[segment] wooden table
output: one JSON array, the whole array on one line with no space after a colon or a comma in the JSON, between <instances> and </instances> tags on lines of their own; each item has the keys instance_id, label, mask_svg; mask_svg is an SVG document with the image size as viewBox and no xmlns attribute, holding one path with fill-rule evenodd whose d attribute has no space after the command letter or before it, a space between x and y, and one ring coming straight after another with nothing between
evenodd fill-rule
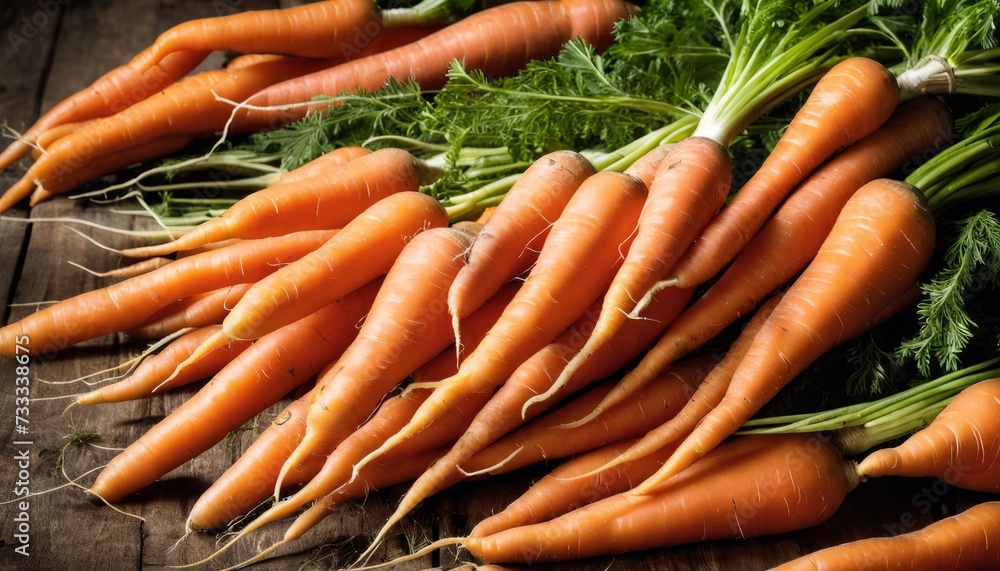
<instances>
[{"instance_id":1,"label":"wooden table","mask_svg":"<svg viewBox=\"0 0 1000 571\"><path fill-rule=\"evenodd\" d=\"M117 506L125 515L90 500L78 489L66 487L29 498L26 512L17 502L0 505L0 568L102 570L153 569L200 560L217 546L217 536L198 534L183 539L185 514L202 491L253 441L254 433L228 440ZM154 0L146 3L121 0L6 0L0 7L0 116L16 129L30 123L39 113L143 48L161 31L185 19L280 5L277 0ZM165 394L142 402L65 410L69 400L57 398L82 391L81 385L51 385L117 364L143 347L122 337L108 337L53 355L35 355L30 362L31 395L28 434L16 434L15 361L0 358L0 500L10 500L24 475L32 494L42 494L67 482L54 468L66 434L77 428L100 433L104 447L124 447L188 397L194 389ZM932 480L889 480L864 483L830 521L814 529L775 538L745 541L727 541L598 559L550 568L595 569L760 569L837 542L913 529L984 499L981 495L958 492ZM16 305L2 309L5 324L33 311L33 303L62 299L105 284L68 263L75 262L92 269L112 269L121 263L117 256L92 245L59 223L25 224L24 218L72 217L119 227L142 229L146 224L86 202L56 199L29 211L22 205L0 222L0 299ZM520 493L545 467L493 479L489 484L464 484L426 502L403 531L391 536L381 556L386 559L406 553L409 543L466 533L475 523ZM255 569L326 568L347 564L388 515L404 486L371 495L365 502L350 506ZM64 472L88 486L96 474L92 470L110 460L115 451L89 447L67 451ZM218 559L210 568L218 568L244 560L280 537L284 527L273 525ZM399 568L455 567L472 560L467 553L445 551L410 563ZM131 245L134 239L91 230L85 232L116 248ZM21 544L14 536L26 513L29 557L14 552ZM4 189L23 173L26 162L0 175ZM219 66L222 56L214 56L205 66ZM274 410L262 414L263 423L271 420Z\"/></svg>"}]
</instances>

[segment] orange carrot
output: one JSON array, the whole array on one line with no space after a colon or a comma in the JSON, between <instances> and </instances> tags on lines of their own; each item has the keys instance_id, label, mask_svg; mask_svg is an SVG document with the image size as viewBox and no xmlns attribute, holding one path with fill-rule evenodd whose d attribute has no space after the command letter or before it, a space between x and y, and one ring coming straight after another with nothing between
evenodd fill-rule
<instances>
[{"instance_id":1,"label":"orange carrot","mask_svg":"<svg viewBox=\"0 0 1000 571\"><path fill-rule=\"evenodd\" d=\"M131 67L141 70L160 61L170 54L187 50L211 51L222 50L260 54L278 53L313 58L345 58L346 54L358 51L378 36L382 29L380 14L375 5L365 0L336 0L317 2L281 9L248 11L229 15L186 21L162 33L150 47L130 62Z\"/></svg>"},{"instance_id":2,"label":"orange carrot","mask_svg":"<svg viewBox=\"0 0 1000 571\"><path fill-rule=\"evenodd\" d=\"M333 368L316 382L318 389L309 409L306 434L292 456L286 461L276 486L277 491L285 474L313 456L328 454L370 416L389 391L421 365L434 358L454 341L446 309L447 290L462 264L462 254L475 238L468 232L446 228L435 228L419 234L408 243L393 265L356 339Z\"/></svg>"},{"instance_id":3,"label":"orange carrot","mask_svg":"<svg viewBox=\"0 0 1000 571\"><path fill-rule=\"evenodd\" d=\"M208 54L203 51L184 51L173 54L141 73L129 65L123 65L107 73L85 89L58 103L44 114L18 139L0 153L0 169L7 167L26 155L36 141L40 143L43 133L70 124L79 124L114 114L161 91L195 68Z\"/></svg>"},{"instance_id":4,"label":"orange carrot","mask_svg":"<svg viewBox=\"0 0 1000 571\"><path fill-rule=\"evenodd\" d=\"M312 315L260 339L229 364L192 398L187 401L110 462L91 487L91 492L111 502L117 501L151 483L211 447L233 430L278 401L292 390L311 379L327 364L337 359L357 334L356 324L367 312L381 284L376 281Z\"/></svg>"},{"instance_id":5,"label":"orange carrot","mask_svg":"<svg viewBox=\"0 0 1000 571\"><path fill-rule=\"evenodd\" d=\"M98 277L107 278L117 278L124 279L147 273L153 270L158 269L172 262L171 258L161 257L154 257L124 266L119 268L98 273Z\"/></svg>"},{"instance_id":6,"label":"orange carrot","mask_svg":"<svg viewBox=\"0 0 1000 571\"><path fill-rule=\"evenodd\" d=\"M125 379L78 396L75 402L85 405L119 402L149 397L153 393L179 387L203 379L211 377L250 346L249 342L235 342L219 349L178 375L170 378L176 366L190 355L201 343L219 330L221 326L211 326L197 329L178 338L157 354L145 360Z\"/></svg>"},{"instance_id":7,"label":"orange carrot","mask_svg":"<svg viewBox=\"0 0 1000 571\"><path fill-rule=\"evenodd\" d=\"M14 356L16 337L27 335L32 339L32 348L42 352L58 350L80 342L111 333L131 329L146 321L155 311L175 300L234 284L259 280L282 265L299 258L323 244L336 231L315 231L298 233L268 240L250 241L184 258L157 270L116 283L105 288L88 292L46 307L18 321L0 328L0 355Z\"/></svg>"},{"instance_id":8,"label":"orange carrot","mask_svg":"<svg viewBox=\"0 0 1000 571\"><path fill-rule=\"evenodd\" d=\"M492 214L466 256L466 265L459 273L448 294L449 312L456 322L474 311L506 282L529 269L534 263L552 225L583 181L595 172L593 167L583 156L571 151L559 151L542 156L526 170L508 192Z\"/></svg>"},{"instance_id":9,"label":"orange carrot","mask_svg":"<svg viewBox=\"0 0 1000 571\"><path fill-rule=\"evenodd\" d=\"M728 263L752 238L784 196L835 152L875 131L890 117L899 102L899 88L894 75L878 62L863 57L852 57L839 63L829 70L812 90L806 102L793 119L779 141L762 166L706 228L670 273L669 280L680 287L688 287L704 283Z\"/></svg>"},{"instance_id":10,"label":"orange carrot","mask_svg":"<svg viewBox=\"0 0 1000 571\"><path fill-rule=\"evenodd\" d=\"M894 536L863 539L820 550L774 568L774 571L838 571L894 570L899 571L974 571L1000 568L1000 548L995 540L1000 534L1000 501L978 504L960 513L935 522L919 530Z\"/></svg>"},{"instance_id":11,"label":"orange carrot","mask_svg":"<svg viewBox=\"0 0 1000 571\"><path fill-rule=\"evenodd\" d=\"M140 326L126 331L127 336L143 339L160 338L188 327L204 327L220 322L253 284L238 284L202 294L196 294L165 307Z\"/></svg>"},{"instance_id":12,"label":"orange carrot","mask_svg":"<svg viewBox=\"0 0 1000 571\"><path fill-rule=\"evenodd\" d=\"M263 89L248 99L246 103L259 107L278 107L279 110L248 110L238 113L235 121L241 129L256 130L299 119L309 112L325 112L330 104L329 100L302 106L318 95L333 96L362 89L372 91L380 88L390 79L401 81L412 80L425 90L438 89L444 85L448 68L456 58L463 61L466 69L482 70L489 77L513 75L530 61L552 58L569 39L581 37L601 51L612 42L612 29L615 22L628 16L632 5L620 0L541 0L514 2L478 12L411 44L288 81Z\"/></svg>"},{"instance_id":13,"label":"orange carrot","mask_svg":"<svg viewBox=\"0 0 1000 571\"><path fill-rule=\"evenodd\" d=\"M477 349L464 360L457 374L440 382L407 425L365 460L370 460L408 438L470 394L480 391L491 392L507 380L521 363L549 343L579 317L605 290L630 243L647 192L641 181L629 175L605 171L589 177L575 193L550 231L537 261L517 295Z\"/></svg>"},{"instance_id":14,"label":"orange carrot","mask_svg":"<svg viewBox=\"0 0 1000 571\"><path fill-rule=\"evenodd\" d=\"M90 123L93 120L87 120L62 124L40 133L34 143L34 149L31 154L33 159L36 160L43 154L50 145L67 135L77 130Z\"/></svg>"},{"instance_id":15,"label":"orange carrot","mask_svg":"<svg viewBox=\"0 0 1000 571\"><path fill-rule=\"evenodd\" d=\"M888 179L878 179L863 186L849 199L816 257L788 290L758 334L733 376L725 397L697 426L658 473L636 488L633 493L647 493L719 444L755 413L794 377L819 356L851 335L864 331L864 325L911 286L926 266L933 252L935 235L934 221L920 192L905 183Z\"/></svg>"},{"instance_id":16,"label":"orange carrot","mask_svg":"<svg viewBox=\"0 0 1000 571\"><path fill-rule=\"evenodd\" d=\"M282 174L274 184L289 184L322 174L328 175L337 168L357 158L370 154L372 152L362 147L348 146L334 149L307 163L293 170Z\"/></svg>"},{"instance_id":17,"label":"orange carrot","mask_svg":"<svg viewBox=\"0 0 1000 571\"><path fill-rule=\"evenodd\" d=\"M692 136L673 146L659 164L650 187L649 197L640 217L635 239L605 296L601 314L587 343L561 373L554 386L563 385L577 368L589 359L597 348L613 336L630 317L637 317L647 303L653 287L668 271L723 204L730 188L731 168L728 150L715 140Z\"/></svg>"},{"instance_id":18,"label":"orange carrot","mask_svg":"<svg viewBox=\"0 0 1000 571\"><path fill-rule=\"evenodd\" d=\"M648 188L652 186L655 175L659 166L674 146L673 144L661 144L638 159L623 172L630 174L640 179Z\"/></svg>"},{"instance_id":19,"label":"orange carrot","mask_svg":"<svg viewBox=\"0 0 1000 571\"><path fill-rule=\"evenodd\" d=\"M858 467L858 473L862 478L892 476L925 477L933 476L960 488L993 493L1000 492L1000 433L996 426L1000 421L1000 378L979 382L963 390L927 427L911 436L899 446L875 451L862 460Z\"/></svg>"},{"instance_id":20,"label":"orange carrot","mask_svg":"<svg viewBox=\"0 0 1000 571\"><path fill-rule=\"evenodd\" d=\"M160 245L124 250L123 255L141 257L167 254L233 238L262 238L281 235L298 230L336 228L342 227L370 206L385 197L398 192L417 190L420 185L430 181L434 174L425 164L409 153L398 149L386 148L351 161L339 169L337 177L316 176L285 185L278 185L253 193L228 208L222 216L205 223L175 241Z\"/></svg>"},{"instance_id":21,"label":"orange carrot","mask_svg":"<svg viewBox=\"0 0 1000 571\"><path fill-rule=\"evenodd\" d=\"M671 363L710 340L730 324L749 312L771 292L798 274L816 254L850 196L865 183L896 172L910 161L924 156L947 140L951 127L951 117L944 105L935 98L921 98L903 105L883 127L839 153L802 183L713 285L669 327L661 339L623 379L621 386L593 411L595 416L668 367Z\"/></svg>"},{"instance_id":22,"label":"orange carrot","mask_svg":"<svg viewBox=\"0 0 1000 571\"><path fill-rule=\"evenodd\" d=\"M837 448L830 442L814 435L796 434L764 437L743 437L719 447L654 494L645 496L618 494L575 510L547 522L512 528L492 535L440 541L430 547L436 548L447 543L459 543L477 557L488 562L534 563L540 561L565 560L721 539L756 537L784 533L817 525L831 517L858 480Z\"/></svg>"},{"instance_id":23,"label":"orange carrot","mask_svg":"<svg viewBox=\"0 0 1000 571\"><path fill-rule=\"evenodd\" d=\"M652 475L673 452L674 447L669 445L651 454L619 465L612 462L637 442L639 438L627 438L575 456L562 464L540 479L521 495L502 510L479 522L470 533L470 537L485 537L512 528L546 521L588 504L629 490L635 483Z\"/></svg>"}]
</instances>

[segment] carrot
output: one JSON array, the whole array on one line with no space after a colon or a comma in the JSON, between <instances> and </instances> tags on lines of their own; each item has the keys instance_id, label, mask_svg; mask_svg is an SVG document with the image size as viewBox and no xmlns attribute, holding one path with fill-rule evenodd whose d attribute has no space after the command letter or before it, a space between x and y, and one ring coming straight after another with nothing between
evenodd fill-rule
<instances>
[{"instance_id":1,"label":"carrot","mask_svg":"<svg viewBox=\"0 0 1000 571\"><path fill-rule=\"evenodd\" d=\"M861 477L907 476L912 477L933 476L960 488L993 493L1000 492L1000 433L995 425L1000 421L1000 378L979 382L965 389L924 429L911 436L899 446L875 451L859 462L858 472Z\"/></svg>"},{"instance_id":2,"label":"carrot","mask_svg":"<svg viewBox=\"0 0 1000 571\"><path fill-rule=\"evenodd\" d=\"M487 536L438 541L435 548L447 543L459 543L483 561L533 563L540 561L564 560L721 539L756 537L784 533L817 525L831 517L858 480L837 448L830 442L817 436L796 434L767 437L741 437L711 452L655 494L644 496L619 494L588 505L546 522L517 527Z\"/></svg>"},{"instance_id":3,"label":"carrot","mask_svg":"<svg viewBox=\"0 0 1000 571\"><path fill-rule=\"evenodd\" d=\"M994 569L1000 566L1000 550L995 539L1000 533L1000 501L978 504L960 513L935 522L919 530L890 537L867 538L820 550L774 568L775 571L818 570L826 571L843 570L904 570L908 571L969 570Z\"/></svg>"},{"instance_id":4,"label":"carrot","mask_svg":"<svg viewBox=\"0 0 1000 571\"><path fill-rule=\"evenodd\" d=\"M856 190L871 180L893 174L909 162L921 158L947 140L951 127L951 117L944 105L936 99L927 97L903 104L883 127L839 153L811 175L799 186L713 285L669 327L661 339L623 379L620 387L595 409L594 416L623 398L687 353L698 348L740 317L748 313L771 292L798 274L817 253L843 207Z\"/></svg>"},{"instance_id":5,"label":"carrot","mask_svg":"<svg viewBox=\"0 0 1000 571\"><path fill-rule=\"evenodd\" d=\"M523 173L491 215L466 256L467 260L448 293L448 309L455 322L472 313L504 283L528 270L534 263L552 225L583 181L595 172L594 168L583 156L571 151L556 151L539 158Z\"/></svg>"},{"instance_id":6,"label":"carrot","mask_svg":"<svg viewBox=\"0 0 1000 571\"><path fill-rule=\"evenodd\" d=\"M314 460L289 473L283 483L289 486L303 481L309 483L294 495L276 504L246 527L234 541L270 522L285 517L310 501L317 500L350 480L352 473L351 467L384 440L403 426L427 395L427 390L389 397L366 422L344 439L328 457L314 456ZM212 485L202 498L214 505L230 502L229 498L238 497L244 513L272 495L279 469L305 435L307 400L300 413L296 412L294 426L282 427L281 431L284 436L279 450L273 444L247 451L226 473L225 478ZM396 456L403 456L439 447L447 441L455 439L472 418L482 403L470 402L453 410L454 414L422 432L420 438L408 443ZM463 321L467 336L466 350L472 350L486 333L517 290L518 284L510 284L485 303L481 309ZM439 380L453 374L456 366L453 350L445 349L442 353L413 372L411 377L422 382ZM274 459L267 462L267 472L262 472L262 461L256 458L265 456ZM206 519L202 514L195 515L196 505L190 517L200 522ZM230 508L225 511L232 518L234 510ZM235 481L253 483L245 487ZM258 484L268 483L266 489Z\"/></svg>"},{"instance_id":7,"label":"carrot","mask_svg":"<svg viewBox=\"0 0 1000 571\"><path fill-rule=\"evenodd\" d=\"M570 327L549 344L521 364L483 407L466 431L449 451L414 482L382 530L388 529L426 498L451 483L459 467L485 448L522 424L525 420L539 415L556 404L563 395L576 391L591 382L609 375L642 352L679 313L694 291L671 288L654 297L647 319L630 321L609 343L601 347L592 359L577 371L573 378L556 395L528 409L521 410L531 398L547 389L552 383L554 373L560 370L586 341L599 312L600 302L596 303Z\"/></svg>"},{"instance_id":8,"label":"carrot","mask_svg":"<svg viewBox=\"0 0 1000 571\"><path fill-rule=\"evenodd\" d=\"M31 154L32 158L36 160L45 153L47 148L56 141L90 123L93 120L87 120L62 124L47 130L39 134L34 142L34 149Z\"/></svg>"},{"instance_id":9,"label":"carrot","mask_svg":"<svg viewBox=\"0 0 1000 571\"><path fill-rule=\"evenodd\" d=\"M174 260L164 257L154 257L114 269L98 273L96 275L103 278L116 278L123 279L137 276L162 267L167 265Z\"/></svg>"},{"instance_id":10,"label":"carrot","mask_svg":"<svg viewBox=\"0 0 1000 571\"><path fill-rule=\"evenodd\" d=\"M256 130L299 119L309 112L325 112L330 104L329 100L302 106L318 95L332 96L361 89L371 91L381 88L388 80L412 80L424 90L433 90L444 86L447 70L455 59L463 60L467 69L479 70L492 77L513 75L530 61L552 58L569 39L580 37L601 50L612 43L612 29L615 22L628 16L633 6L620 0L541 0L515 2L487 9L469 16L439 31L405 46L346 63L335 68L279 83L258 92L246 101L249 105L279 109L245 110L236 115L235 124L246 130Z\"/></svg>"},{"instance_id":11,"label":"carrot","mask_svg":"<svg viewBox=\"0 0 1000 571\"><path fill-rule=\"evenodd\" d=\"M573 457L557 467L536 482L520 496L502 510L477 523L470 533L470 537L485 537L512 528L546 521L580 507L631 489L633 484L652 475L673 452L674 447L669 445L649 455L616 465L612 462L636 443L639 438L625 438Z\"/></svg>"},{"instance_id":12,"label":"carrot","mask_svg":"<svg viewBox=\"0 0 1000 571\"><path fill-rule=\"evenodd\" d=\"M386 276L384 283L356 339L333 368L317 382L318 391L310 404L307 420L307 431L302 441L283 466L276 488L280 488L284 475L315 455L327 455L368 418L391 389L421 365L434 358L454 341L450 322L446 314L446 292L462 264L462 254L474 238L468 232L446 228L435 228L418 234L407 244Z\"/></svg>"},{"instance_id":13,"label":"carrot","mask_svg":"<svg viewBox=\"0 0 1000 571\"><path fill-rule=\"evenodd\" d=\"M261 54L276 53L313 58L342 58L373 40L383 30L379 11L372 3L365 0L333 0L313 3L281 9L248 11L229 15L186 21L162 33L150 47L130 62L131 67L141 70L160 61L170 54L187 50L209 51L224 50Z\"/></svg>"},{"instance_id":14,"label":"carrot","mask_svg":"<svg viewBox=\"0 0 1000 571\"><path fill-rule=\"evenodd\" d=\"M219 323L228 314L232 306L238 302L252 285L244 283L225 287L202 294L197 294L166 306L143 324L138 327L127 330L126 334L131 337L145 339L160 338L188 327L203 327Z\"/></svg>"},{"instance_id":15,"label":"carrot","mask_svg":"<svg viewBox=\"0 0 1000 571\"><path fill-rule=\"evenodd\" d=\"M435 175L427 165L409 153L398 149L386 148L356 159L339 168L337 177L316 176L285 185L278 185L253 193L227 209L221 217L205 223L175 241L160 245L124 250L123 255L139 257L163 255L233 238L262 238L276 236L297 230L335 228L342 227L374 203L391 194L404 191L414 191Z\"/></svg>"},{"instance_id":16,"label":"carrot","mask_svg":"<svg viewBox=\"0 0 1000 571\"><path fill-rule=\"evenodd\" d=\"M313 312L387 272L409 240L426 229L447 226L449 217L440 202L428 195L417 192L401 192L386 197L368 208L319 248L258 281L244 295L223 320L223 340L256 338Z\"/></svg>"},{"instance_id":17,"label":"carrot","mask_svg":"<svg viewBox=\"0 0 1000 571\"><path fill-rule=\"evenodd\" d=\"M670 272L669 281L681 287L688 287L704 283L728 263L752 238L784 196L835 152L875 131L890 117L899 102L899 87L892 73L879 63L863 57L853 57L842 61L829 70L813 89L804 105L797 113L764 163L711 222Z\"/></svg>"},{"instance_id":18,"label":"carrot","mask_svg":"<svg viewBox=\"0 0 1000 571\"><path fill-rule=\"evenodd\" d=\"M615 334L630 317L637 317L647 303L651 290L673 265L725 201L731 182L731 166L727 149L714 140L700 137L691 137L673 146L658 166L650 188L649 197L640 217L635 239L605 296L601 314L587 343L562 371L554 386L563 385L574 371L591 357L597 348Z\"/></svg>"},{"instance_id":19,"label":"carrot","mask_svg":"<svg viewBox=\"0 0 1000 571\"><path fill-rule=\"evenodd\" d=\"M6 168L27 154L36 141L43 149L49 146L40 144L43 134L67 125L88 122L116 113L164 89L195 68L208 54L203 51L184 51L172 54L142 73L128 65L121 66L107 73L85 89L61 101L45 113L23 134L0 154L0 169Z\"/></svg>"},{"instance_id":20,"label":"carrot","mask_svg":"<svg viewBox=\"0 0 1000 571\"><path fill-rule=\"evenodd\" d=\"M647 493L712 449L730 435L811 362L850 335L859 333L870 320L911 286L926 266L933 252L935 233L934 222L921 193L905 183L888 179L877 179L860 188L848 201L816 257L788 290L758 334L733 376L725 397L697 426L658 473L632 491L637 494Z\"/></svg>"},{"instance_id":21,"label":"carrot","mask_svg":"<svg viewBox=\"0 0 1000 571\"><path fill-rule=\"evenodd\" d=\"M0 213L21 200L37 185L51 195L66 192L84 182L84 173L93 176L114 172L123 167L110 165L100 169L101 159L127 151L145 148L144 145L158 139L189 137L221 130L226 126L232 111L231 104L219 99L240 101L265 86L329 66L331 62L323 60L266 56L254 64L236 69L211 70L191 76L169 86L162 91L113 115L99 119L57 141L42 157L29 168L26 174L0 197Z\"/></svg>"},{"instance_id":22,"label":"carrot","mask_svg":"<svg viewBox=\"0 0 1000 571\"><path fill-rule=\"evenodd\" d=\"M575 193L550 231L536 263L514 299L477 349L464 360L457 374L440 382L407 425L364 461L378 456L414 434L466 397L478 391L491 392L505 381L523 361L545 346L577 319L605 290L629 245L646 193L643 183L630 175L605 171L589 177Z\"/></svg>"},{"instance_id":23,"label":"carrot","mask_svg":"<svg viewBox=\"0 0 1000 571\"><path fill-rule=\"evenodd\" d=\"M292 390L311 379L326 365L337 358L357 334L356 324L367 312L381 283L376 281L312 315L260 339L223 369L201 390L112 460L98 476L89 491L110 502L117 501L146 486L209 448L254 416L277 402Z\"/></svg>"},{"instance_id":24,"label":"carrot","mask_svg":"<svg viewBox=\"0 0 1000 571\"><path fill-rule=\"evenodd\" d=\"M284 173L276 180L275 184L289 184L322 174L328 175L339 167L357 158L370 154L372 152L362 147L348 146L334 149L307 163L291 171Z\"/></svg>"},{"instance_id":25,"label":"carrot","mask_svg":"<svg viewBox=\"0 0 1000 571\"><path fill-rule=\"evenodd\" d=\"M172 342L156 355L144 360L127 378L77 397L76 402L83 405L88 405L117 402L145 398L156 392L182 386L202 379L211 377L250 346L250 342L237 342L221 347L195 365L184 370L182 374L172 377L169 383L163 383L173 373L177 364L187 358L201 343L219 330L220 326L210 326L191 331Z\"/></svg>"},{"instance_id":26,"label":"carrot","mask_svg":"<svg viewBox=\"0 0 1000 571\"><path fill-rule=\"evenodd\" d=\"M234 284L259 280L282 265L300 257L322 245L335 231L316 231L298 233L274 239L246 242L184 258L157 270L125 280L101 289L87 292L44 308L0 329L0 355L14 356L15 338L27 334L32 340L32 345L42 352L57 350L87 340L111 333L131 329L143 323L158 309L175 300Z\"/></svg>"}]
</instances>

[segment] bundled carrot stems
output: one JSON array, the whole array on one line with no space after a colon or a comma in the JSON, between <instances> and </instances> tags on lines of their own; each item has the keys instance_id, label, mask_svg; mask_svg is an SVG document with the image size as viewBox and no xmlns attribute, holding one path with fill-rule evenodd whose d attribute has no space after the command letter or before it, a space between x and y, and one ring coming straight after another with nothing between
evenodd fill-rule
<instances>
[{"instance_id":1,"label":"bundled carrot stems","mask_svg":"<svg viewBox=\"0 0 1000 571\"><path fill-rule=\"evenodd\" d=\"M456 484L556 458L568 459L465 537L440 538L410 557L458 544L479 562L532 564L706 541L775 535L821 524L867 479L891 475L940 477L963 489L999 492L1000 438L996 424L1000 370L991 312L978 309L976 287L1000 283L1000 226L989 209L1000 190L1000 109L997 104L996 0L927 0L916 15L881 1L653 0L639 7L620 0L544 0L485 7L466 2L427 0L412 8L380 10L361 0L327 0L306 6L182 24L48 114L0 156L8 166L35 145L45 150L0 200L0 211L26 198L33 205L139 161L145 170L126 183L74 195L109 202L109 210L154 218L171 240L136 244L120 253L140 261L116 274L120 282L51 305L0 329L0 354L13 358L20 335L51 351L113 334L164 340L160 349L110 385L76 397L79 404L104 407L209 379L191 398L110 461L88 490L106 501L120 502L199 455L279 401L282 411L193 507L185 525L194 532L241 527L203 564L270 524L295 516L280 539L243 563L253 564L298 539L341 506L376 489L413 482L356 563L374 562L383 540L423 501ZM892 550L916 552L926 536L973 568L1000 564L997 542L982 542L997 525L996 506L983 507L892 542ZM852 353L869 394L886 391L886 370L915 371L928 380L868 403L820 362L843 354ZM280 28L288 18L310 22L292 41L278 33L232 34L227 42L201 42L194 29ZM121 109L102 103L103 90L156 77L158 91ZM824 375L845 405L824 411L805 385L807 376ZM244 51L226 69L188 75L209 50ZM372 30L368 42L349 51L335 37L346 30ZM864 344L886 326L906 338L892 348ZM814 555L815 561L849 557L873 544L862 542ZM790 390L798 401L793 412L780 411ZM90 162L74 160L83 144L93 151Z\"/></svg>"}]
</instances>

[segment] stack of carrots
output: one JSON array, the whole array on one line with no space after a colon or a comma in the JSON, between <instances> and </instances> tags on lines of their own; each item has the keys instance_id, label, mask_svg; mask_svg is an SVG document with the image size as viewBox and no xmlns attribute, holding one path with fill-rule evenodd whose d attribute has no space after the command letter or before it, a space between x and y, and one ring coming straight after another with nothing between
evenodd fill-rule
<instances>
[{"instance_id":1,"label":"stack of carrots","mask_svg":"<svg viewBox=\"0 0 1000 571\"><path fill-rule=\"evenodd\" d=\"M975 416L946 408L925 435L922 453L876 451L859 466L823 435L733 435L812 363L830 350L912 306L937 245L937 213L972 196L954 188L931 203L929 178L893 178L909 162L927 157L951 143L952 115L930 81L915 85L868 57L830 57L829 44L786 46L797 57L749 111L740 107L742 72L759 73L755 63L737 57L691 136L653 149L618 171L597 169L582 153L559 149L533 162L489 215L455 223L440 202L419 190L441 172L402 149L343 149L296 170L273 186L241 199L221 216L170 242L127 250L141 260L121 282L52 305L0 329L0 355L15 356L18 337L30 336L33 350L48 353L109 334L171 338L162 351L139 364L127 379L77 398L83 406L132 399L207 378L199 392L117 456L90 485L92 495L117 503L202 453L253 417L293 394L280 416L192 508L186 526L199 531L222 529L273 495L274 503L222 549L266 524L297 514L281 541L254 559L300 537L342 503L378 488L415 480L362 561L403 517L429 496L466 479L501 473L547 459L572 457L506 509L478 525L469 537L439 540L427 550L458 543L481 561L498 563L569 559L716 539L773 535L817 525L829 518L862 478L889 474L943 474L947 464L911 469L921 456L951 463L974 457L954 486L1000 492L1000 433L985 426L950 428ZM289 10L196 21L169 31L135 59L45 115L0 157L6 166L37 143L46 151L0 200L0 212L31 195L32 203L72 188L106 170L174 151L196 137L227 128L241 133L276 127L310 112L337 112L309 99L410 77L428 89L440 88L453 58L494 76L514 74L529 61L552 56L575 36L603 49L613 41L612 27L636 9L620 0L538 0L490 8L436 31L416 27L399 34L378 33L361 51L346 50L336 33L406 21L375 12L367 0L331 0ZM971 569L1000 565L1000 506L988 503L925 531L939 556ZM816 83L757 172L731 197L731 143L759 113ZM855 2L809 38L850 36L869 6ZM156 94L125 109L108 108L109 90L157 80ZM220 71L179 79L215 48L248 52ZM812 556L819 561L879 564L862 543ZM697 349L737 322L745 326L721 358L696 354ZM496 54L487 33L517 34L516 26L541 35ZM893 541L911 562L942 561L919 556L925 540L916 534ZM203 41L213 26L247 30L224 44ZM156 118L193 104L198 110L165 128ZM316 28L296 31L295 52L277 37L306 20ZM970 187L997 173L994 168L967 176ZM987 393L996 409L996 387L984 382L972 386Z\"/></svg>"}]
</instances>

